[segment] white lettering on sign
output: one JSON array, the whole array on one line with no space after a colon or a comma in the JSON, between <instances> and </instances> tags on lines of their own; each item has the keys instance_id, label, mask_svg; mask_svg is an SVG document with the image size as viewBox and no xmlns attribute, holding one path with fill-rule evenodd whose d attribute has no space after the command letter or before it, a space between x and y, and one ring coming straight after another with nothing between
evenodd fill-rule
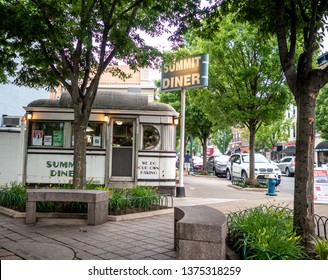
<instances>
[{"instance_id":1,"label":"white lettering on sign","mask_svg":"<svg viewBox=\"0 0 328 280\"><path fill-rule=\"evenodd\" d=\"M195 74L190 74L181 76L177 76L163 79L163 84L162 88L164 89L172 87L179 87L192 86L201 84L200 75L199 73L193 73Z\"/></svg>"},{"instance_id":2,"label":"white lettering on sign","mask_svg":"<svg viewBox=\"0 0 328 280\"><path fill-rule=\"evenodd\" d=\"M187 89L204 87L208 86L208 71L209 59L208 54L199 54L179 59L181 60L176 61L169 65L163 63L163 67L161 81L161 89L164 91L174 91L183 89Z\"/></svg>"},{"instance_id":3,"label":"white lettering on sign","mask_svg":"<svg viewBox=\"0 0 328 280\"><path fill-rule=\"evenodd\" d=\"M165 64L163 71L165 73L179 71L185 70L193 68L199 68L200 64L201 56L194 56L196 57L191 57L183 59L169 66L166 66Z\"/></svg>"}]
</instances>

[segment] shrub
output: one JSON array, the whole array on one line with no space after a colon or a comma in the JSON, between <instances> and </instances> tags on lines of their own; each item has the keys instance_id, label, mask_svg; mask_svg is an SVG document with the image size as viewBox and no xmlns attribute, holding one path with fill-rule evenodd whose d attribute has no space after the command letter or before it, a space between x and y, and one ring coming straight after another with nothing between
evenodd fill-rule
<instances>
[{"instance_id":1,"label":"shrub","mask_svg":"<svg viewBox=\"0 0 328 280\"><path fill-rule=\"evenodd\" d=\"M239 186L245 188L266 188L268 187L266 182L262 181L264 180L260 181L256 180L257 179L252 180L248 178L247 177L245 181L241 180L236 180L234 183Z\"/></svg>"},{"instance_id":2,"label":"shrub","mask_svg":"<svg viewBox=\"0 0 328 280\"><path fill-rule=\"evenodd\" d=\"M109 189L110 196L109 203L109 213L114 214L125 213L130 212L141 211L145 211L155 204L159 204L160 196L158 193L156 188L147 186L136 186L130 189L123 189L113 188Z\"/></svg>"},{"instance_id":3,"label":"shrub","mask_svg":"<svg viewBox=\"0 0 328 280\"><path fill-rule=\"evenodd\" d=\"M322 260L328 260L328 239L325 239L317 237L318 238L313 238L314 246L315 244L315 249L319 259Z\"/></svg>"},{"instance_id":4,"label":"shrub","mask_svg":"<svg viewBox=\"0 0 328 280\"><path fill-rule=\"evenodd\" d=\"M0 188L0 205L11 209L24 212L25 211L26 197L26 189L23 185L19 184L16 182L12 182L10 185L6 184Z\"/></svg>"},{"instance_id":5,"label":"shrub","mask_svg":"<svg viewBox=\"0 0 328 280\"><path fill-rule=\"evenodd\" d=\"M304 247L300 243L300 238L293 229L293 222L292 211L286 207L282 207L262 205L258 207L240 212L234 213L228 215L228 243L232 248L234 250L241 255L242 259L256 260L271 259L302 259L307 258Z\"/></svg>"}]
</instances>

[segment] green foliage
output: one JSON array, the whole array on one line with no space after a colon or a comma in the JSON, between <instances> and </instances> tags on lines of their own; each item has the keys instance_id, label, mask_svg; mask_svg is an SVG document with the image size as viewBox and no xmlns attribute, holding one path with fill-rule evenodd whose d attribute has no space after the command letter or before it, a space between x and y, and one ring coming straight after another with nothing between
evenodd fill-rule
<instances>
[{"instance_id":1,"label":"green foliage","mask_svg":"<svg viewBox=\"0 0 328 280\"><path fill-rule=\"evenodd\" d=\"M14 182L9 185L7 184L1 187L0 190L0 205L9 208L20 211L25 211L26 195L26 188L20 184L16 183L18 182Z\"/></svg>"},{"instance_id":2,"label":"green foliage","mask_svg":"<svg viewBox=\"0 0 328 280\"><path fill-rule=\"evenodd\" d=\"M128 189L111 188L109 191L111 197L109 200L109 213L116 214L122 213L126 213L135 209L139 211L148 209L151 205L155 204L157 205L159 204L160 196L158 193L156 188L147 186L135 186L134 188Z\"/></svg>"},{"instance_id":3,"label":"green foliage","mask_svg":"<svg viewBox=\"0 0 328 280\"><path fill-rule=\"evenodd\" d=\"M314 242L316 252L320 260L328 260L328 239L319 238L317 237L318 238L313 238L313 244Z\"/></svg>"},{"instance_id":4,"label":"green foliage","mask_svg":"<svg viewBox=\"0 0 328 280\"><path fill-rule=\"evenodd\" d=\"M268 148L272 148L272 147L277 145L279 142L288 141L290 128L295 125L295 124L292 119L277 119L275 122L269 125L262 125L257 132L256 137L256 149L257 151L264 148L264 147Z\"/></svg>"},{"instance_id":5,"label":"green foliage","mask_svg":"<svg viewBox=\"0 0 328 280\"><path fill-rule=\"evenodd\" d=\"M266 188L268 187L266 182L263 180L259 181L255 179L251 179L247 178L246 179L245 181L239 180L234 181L234 184L244 188Z\"/></svg>"},{"instance_id":6,"label":"green foliage","mask_svg":"<svg viewBox=\"0 0 328 280\"><path fill-rule=\"evenodd\" d=\"M232 213L228 215L228 241L234 250L241 254L243 259L253 260L276 259L302 259L307 258L304 247L300 243L300 236L297 236L293 228L293 218L292 211L286 207L271 205L261 205L261 206L240 212Z\"/></svg>"},{"instance_id":7,"label":"green foliage","mask_svg":"<svg viewBox=\"0 0 328 280\"><path fill-rule=\"evenodd\" d=\"M321 137L326 140L328 140L328 87L324 87L320 92L317 99L316 118L316 127L320 133Z\"/></svg>"},{"instance_id":8,"label":"green foliage","mask_svg":"<svg viewBox=\"0 0 328 280\"><path fill-rule=\"evenodd\" d=\"M277 118L282 117L292 97L285 84L279 60L279 55L275 38L270 37L265 39L260 36L257 28L246 23L237 23L233 21L234 15L228 15L220 19L220 24L223 28L212 33L211 38L207 39L193 38L193 47L201 52L209 53L210 60L209 75L209 85L208 90L199 95L199 103L203 108L214 123L228 126L235 125L242 123L249 129L254 125L255 131L264 123L270 124L274 122Z\"/></svg>"},{"instance_id":9,"label":"green foliage","mask_svg":"<svg viewBox=\"0 0 328 280\"><path fill-rule=\"evenodd\" d=\"M222 129L218 130L212 134L211 139L212 143L219 149L222 154L224 154L227 152L228 146L228 145L233 138L233 136L230 128L226 128L228 129Z\"/></svg>"}]
</instances>

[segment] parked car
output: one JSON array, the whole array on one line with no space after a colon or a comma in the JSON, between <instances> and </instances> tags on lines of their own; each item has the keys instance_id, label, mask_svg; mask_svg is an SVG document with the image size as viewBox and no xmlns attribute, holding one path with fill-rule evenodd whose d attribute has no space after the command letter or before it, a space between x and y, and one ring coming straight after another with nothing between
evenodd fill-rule
<instances>
[{"instance_id":1,"label":"parked car","mask_svg":"<svg viewBox=\"0 0 328 280\"><path fill-rule=\"evenodd\" d=\"M200 170L203 169L203 159L202 157L194 156L192 159L192 166L194 171Z\"/></svg>"},{"instance_id":2,"label":"parked car","mask_svg":"<svg viewBox=\"0 0 328 280\"><path fill-rule=\"evenodd\" d=\"M227 164L226 171L226 178L230 181L232 176L237 177L235 178L240 178L245 181L249 176L249 166L250 158L249 154L243 153L244 154L237 153L231 155ZM281 181L281 172L279 168L271 163L268 159L261 154L255 154L255 176L257 180L262 180L266 179L272 173L277 181L276 185L279 185Z\"/></svg>"},{"instance_id":3,"label":"parked car","mask_svg":"<svg viewBox=\"0 0 328 280\"><path fill-rule=\"evenodd\" d=\"M289 176L294 176L295 172L295 156L286 156L282 158L276 163L276 166L280 169L282 173L286 174L286 176L291 177Z\"/></svg>"},{"instance_id":4,"label":"parked car","mask_svg":"<svg viewBox=\"0 0 328 280\"><path fill-rule=\"evenodd\" d=\"M229 157L228 155L212 155L214 156L210 156L206 162L205 170L212 173L218 177L222 176L225 177L226 175L226 168Z\"/></svg>"}]
</instances>

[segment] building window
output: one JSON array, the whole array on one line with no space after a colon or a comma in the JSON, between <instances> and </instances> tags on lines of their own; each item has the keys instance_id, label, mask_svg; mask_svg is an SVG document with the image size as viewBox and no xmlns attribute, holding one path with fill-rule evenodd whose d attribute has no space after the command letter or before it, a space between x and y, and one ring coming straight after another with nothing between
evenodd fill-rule
<instances>
[{"instance_id":1,"label":"building window","mask_svg":"<svg viewBox=\"0 0 328 280\"><path fill-rule=\"evenodd\" d=\"M62 122L32 122L31 125L31 136L29 144L33 146L44 146L63 147L64 141L64 123Z\"/></svg>"},{"instance_id":2,"label":"building window","mask_svg":"<svg viewBox=\"0 0 328 280\"><path fill-rule=\"evenodd\" d=\"M151 125L144 125L143 128L143 149L148 150L156 149L159 145L160 141L160 134L158 130L158 129Z\"/></svg>"},{"instance_id":3,"label":"building window","mask_svg":"<svg viewBox=\"0 0 328 280\"><path fill-rule=\"evenodd\" d=\"M103 124L101 123L89 123L86 129L86 146L89 147L99 148L102 147L102 130ZM72 147L74 147L74 128L72 124Z\"/></svg>"}]
</instances>

